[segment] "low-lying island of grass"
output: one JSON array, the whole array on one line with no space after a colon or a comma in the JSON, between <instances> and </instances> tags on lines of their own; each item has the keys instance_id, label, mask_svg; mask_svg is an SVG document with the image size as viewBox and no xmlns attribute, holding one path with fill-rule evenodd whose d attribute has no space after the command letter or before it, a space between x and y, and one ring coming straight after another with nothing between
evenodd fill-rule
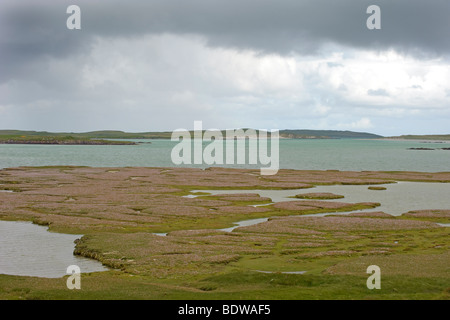
<instances>
[{"instance_id":1,"label":"low-lying island of grass","mask_svg":"<svg viewBox=\"0 0 450 320\"><path fill-rule=\"evenodd\" d=\"M64 145L136 145L136 143L132 141L105 140L105 139L78 138L70 136L61 136L63 137L55 136L0 136L0 144L41 144Z\"/></svg>"}]
</instances>

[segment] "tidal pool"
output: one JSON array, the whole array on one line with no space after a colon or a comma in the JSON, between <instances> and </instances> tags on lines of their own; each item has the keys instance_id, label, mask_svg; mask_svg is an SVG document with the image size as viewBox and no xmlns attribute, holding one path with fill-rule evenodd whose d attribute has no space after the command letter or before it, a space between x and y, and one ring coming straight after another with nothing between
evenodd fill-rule
<instances>
[{"instance_id":1,"label":"tidal pool","mask_svg":"<svg viewBox=\"0 0 450 320\"><path fill-rule=\"evenodd\" d=\"M219 229L219 230L227 232L231 232L236 228L240 227L249 226L260 223L268 221L268 218L255 218L257 219L252 219L239 221L234 223L236 225L234 226L229 228Z\"/></svg>"},{"instance_id":2,"label":"tidal pool","mask_svg":"<svg viewBox=\"0 0 450 320\"><path fill-rule=\"evenodd\" d=\"M28 222L0 221L0 274L41 277L48 278L58 278L66 275L67 267L71 265L77 265L83 273L95 272L109 270L99 262L95 260L73 255L75 245L74 241L82 236L49 232L47 227L41 226Z\"/></svg>"},{"instance_id":3,"label":"tidal pool","mask_svg":"<svg viewBox=\"0 0 450 320\"><path fill-rule=\"evenodd\" d=\"M313 188L305 189L279 190L193 190L192 193L201 192L206 192L215 195L237 193L256 193L263 197L271 198L273 203L284 201L309 201L292 197L298 194L314 192L328 192L345 196L341 199L337 199L319 200L322 201L338 201L351 203L364 202L377 202L381 205L372 209L366 209L348 212L325 213L305 215L299 215L303 217L310 216L324 216L332 214L340 214L344 215L353 212L358 212L383 211L394 216L399 216L409 211L416 210L439 209L446 209L450 208L450 200L448 196L450 193L450 183L401 182L379 185L386 188L386 190L372 190L368 189L369 185L343 185L317 186ZM264 222L269 218L258 218L235 222L235 226L219 230L230 232L239 227L244 226L248 226ZM270 204L252 205L253 206L264 206ZM450 224L439 224L448 227Z\"/></svg>"},{"instance_id":4,"label":"tidal pool","mask_svg":"<svg viewBox=\"0 0 450 320\"><path fill-rule=\"evenodd\" d=\"M308 201L291 197L299 194L315 192L319 193L326 192L342 195L345 197L341 199L319 200L322 201L332 201L352 203L363 202L375 202L381 205L377 207L363 211L383 211L394 216L398 216L412 210L441 209L450 209L450 183L405 182L397 182L397 183L378 185L386 188L386 190L368 190L369 185L337 185L317 186L313 188L305 189L279 190L193 190L192 193L199 192L207 192L213 195L236 193L256 193L263 197L271 198L272 202L289 201Z\"/></svg>"}]
</instances>

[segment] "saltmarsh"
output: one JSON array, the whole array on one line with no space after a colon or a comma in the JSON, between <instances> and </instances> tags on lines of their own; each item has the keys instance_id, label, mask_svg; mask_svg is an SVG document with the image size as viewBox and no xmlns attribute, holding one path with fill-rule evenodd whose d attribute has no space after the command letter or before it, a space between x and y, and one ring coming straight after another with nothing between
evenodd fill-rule
<instances>
[{"instance_id":1,"label":"saltmarsh","mask_svg":"<svg viewBox=\"0 0 450 320\"><path fill-rule=\"evenodd\" d=\"M9 168L0 172L0 186L15 192L0 192L0 218L7 220L26 220L45 225L52 231L86 235L77 243L75 253L96 259L115 270L82 275L82 290L73 291L66 289L65 280L0 275L0 298L5 299L383 299L450 299L449 229L434 222L449 222L450 213L448 209L412 212L396 217L380 212L333 216L333 212L377 207L376 203L329 202L318 200L298 200L274 203L251 192L256 189L297 189L326 184L349 184L374 185L405 181L450 182L450 173L305 171L281 170L274 176L260 176L258 170L242 169L106 168L72 167ZM382 290L368 290L366 268L373 264L380 266L382 274ZM212 195L196 193L197 198L186 198L190 190L245 189L245 194ZM217 229L231 227L235 221L270 216L267 222L226 232ZM330 212L326 217L292 216ZM164 238L155 232L169 232ZM301 271L305 274L284 274Z\"/></svg>"}]
</instances>

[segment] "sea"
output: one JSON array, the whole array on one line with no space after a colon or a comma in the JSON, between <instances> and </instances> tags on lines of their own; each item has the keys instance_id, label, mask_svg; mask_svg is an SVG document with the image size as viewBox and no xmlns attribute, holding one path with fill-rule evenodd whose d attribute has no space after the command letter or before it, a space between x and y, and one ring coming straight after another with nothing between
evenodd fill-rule
<instances>
[{"instance_id":1,"label":"sea","mask_svg":"<svg viewBox=\"0 0 450 320\"><path fill-rule=\"evenodd\" d=\"M445 172L450 171L450 150L444 150L450 147L448 142L373 139L369 140L349 139L279 139L279 169L316 170L368 171L407 171L430 172ZM258 168L265 167L259 161L255 164L249 164L248 152L249 146L246 146L246 161L242 164L237 164L238 160L227 164L225 159L226 147L222 164L194 164L192 160L188 163L175 164L172 158L172 151L180 142L162 139L149 139L147 140L126 140L138 142L138 145L42 145L20 144L0 144L0 168L6 168L24 166L45 166L62 165L104 167L193 167L202 168L216 166L234 168ZM203 142L203 150L212 142ZM268 149L270 155L271 144Z\"/></svg>"}]
</instances>

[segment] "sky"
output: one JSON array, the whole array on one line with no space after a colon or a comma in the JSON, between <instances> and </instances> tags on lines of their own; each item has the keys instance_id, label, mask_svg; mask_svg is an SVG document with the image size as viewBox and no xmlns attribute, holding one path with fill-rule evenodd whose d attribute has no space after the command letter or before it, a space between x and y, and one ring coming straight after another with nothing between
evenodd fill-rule
<instances>
[{"instance_id":1,"label":"sky","mask_svg":"<svg viewBox=\"0 0 450 320\"><path fill-rule=\"evenodd\" d=\"M153 0L149 1L129 0L59 0L1 0L0 5L0 129L15 129L60 132L82 132L98 130L121 130L129 132L170 131L181 128L192 129L195 121L203 121L203 129L249 128L264 129L322 129L370 132L386 136L406 134L450 134L450 1L444 0L351 0ZM66 23L72 14L65 11L73 3L81 9L80 29L68 29ZM381 29L368 30L366 22L372 15L366 9L371 5L379 5Z\"/></svg>"}]
</instances>

